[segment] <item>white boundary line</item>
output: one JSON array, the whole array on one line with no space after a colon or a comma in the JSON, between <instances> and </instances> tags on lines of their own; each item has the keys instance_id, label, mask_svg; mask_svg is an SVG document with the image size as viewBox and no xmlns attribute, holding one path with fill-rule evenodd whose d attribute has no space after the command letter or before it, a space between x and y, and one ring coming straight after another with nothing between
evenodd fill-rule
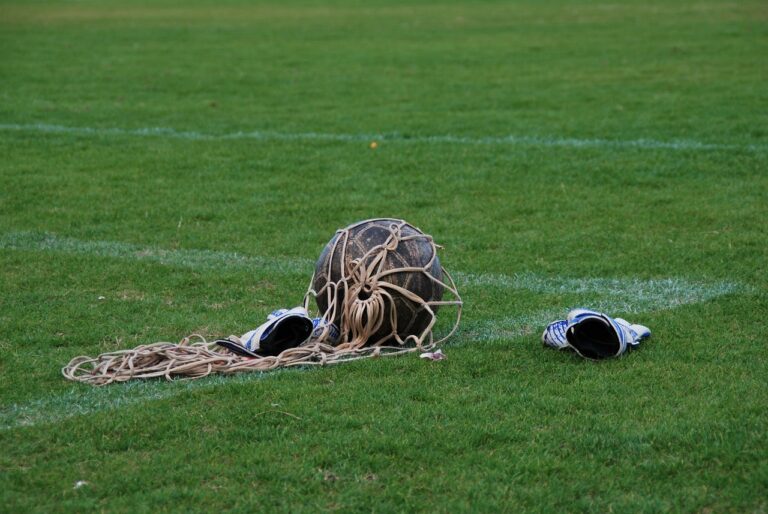
<instances>
[{"instance_id":1,"label":"white boundary line","mask_svg":"<svg viewBox=\"0 0 768 514\"><path fill-rule=\"evenodd\" d=\"M252 140L269 141L306 141L361 142L380 141L406 143L438 143L472 145L585 148L609 148L700 151L729 150L756 152L768 152L768 145L748 145L707 143L691 140L679 140L665 141L649 139L619 140L596 138L589 139L511 135L503 136L470 137L449 135L409 136L398 133L368 134L357 134L306 132L295 133L271 131L242 131L220 134L212 134L195 131L180 131L172 128L150 127L132 129L113 127L102 128L88 127L77 127L40 123L21 124L15 123L0 123L0 131L11 131L79 135L99 137L125 136L142 137L160 137L196 141Z\"/></svg>"},{"instance_id":2,"label":"white boundary line","mask_svg":"<svg viewBox=\"0 0 768 514\"><path fill-rule=\"evenodd\" d=\"M51 251L60 253L88 255L92 256L149 261L161 264L205 269L220 268L247 268L284 274L297 273L311 273L314 267L314 262L308 259L292 258L275 258L247 256L233 252L221 252L206 250L169 250L145 247L127 243L103 241L83 241L66 237L62 237L47 233L22 231L0 234L0 249L36 251Z\"/></svg>"},{"instance_id":3,"label":"white boundary line","mask_svg":"<svg viewBox=\"0 0 768 514\"><path fill-rule=\"evenodd\" d=\"M589 300L595 297L609 299L614 312L637 312L676 307L680 305L699 302L729 293L743 291L743 285L726 282L699 283L678 278L651 279L647 280L634 279L546 277L527 272L512 275L454 272L453 276L461 288L494 288L526 290L536 293L568 295ZM222 268L237 269L251 269L286 275L293 274L304 274L309 279L315 263L309 259L293 258L273 258L250 256L229 252L219 252L207 250L169 250L145 247L121 242L99 241L83 241L48 233L30 232L11 232L0 235L0 250L42 251L134 260L146 260L165 265L202 269Z\"/></svg>"},{"instance_id":4,"label":"white boundary line","mask_svg":"<svg viewBox=\"0 0 768 514\"><path fill-rule=\"evenodd\" d=\"M605 298L611 300L605 309L614 312L634 313L663 308L671 308L681 305L705 301L718 296L746 290L743 285L727 282L697 282L676 278L650 279L587 278L545 277L532 273L522 273L513 275L457 273L455 278L463 285L518 289L524 289L536 293Z\"/></svg>"},{"instance_id":5,"label":"white boundary line","mask_svg":"<svg viewBox=\"0 0 768 514\"><path fill-rule=\"evenodd\" d=\"M178 380L173 382L163 381L137 381L124 383L117 387L90 387L84 388L80 385L75 385L58 394L17 404L0 407L0 431L16 428L56 423L72 417L100 412L173 397L185 392L225 384L236 383L240 384L264 378L267 374L260 372L248 372L228 376L218 375L212 376L193 381ZM276 370L283 373L286 370Z\"/></svg>"}]
</instances>

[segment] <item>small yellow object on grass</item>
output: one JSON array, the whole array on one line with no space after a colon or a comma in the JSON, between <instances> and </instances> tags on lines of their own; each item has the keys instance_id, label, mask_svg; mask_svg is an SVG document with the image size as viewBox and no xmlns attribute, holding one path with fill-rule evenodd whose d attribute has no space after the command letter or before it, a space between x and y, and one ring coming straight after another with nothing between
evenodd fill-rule
<instances>
[{"instance_id":1,"label":"small yellow object on grass","mask_svg":"<svg viewBox=\"0 0 768 514\"><path fill-rule=\"evenodd\" d=\"M376 141L372 141L369 145L369 148L372 149L376 149L378 147L378 143Z\"/></svg>"}]
</instances>

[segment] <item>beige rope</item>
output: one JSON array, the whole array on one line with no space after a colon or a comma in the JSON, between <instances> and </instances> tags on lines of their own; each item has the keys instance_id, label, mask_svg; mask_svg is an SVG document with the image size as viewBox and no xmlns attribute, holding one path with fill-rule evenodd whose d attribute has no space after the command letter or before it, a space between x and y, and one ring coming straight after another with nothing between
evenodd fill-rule
<instances>
[{"instance_id":1,"label":"beige rope","mask_svg":"<svg viewBox=\"0 0 768 514\"><path fill-rule=\"evenodd\" d=\"M343 265L340 280L329 281L318 291L313 290L314 276L304 299L304 307L308 310L311 299L324 295L328 306L322 317L328 324L340 318L341 340L336 346L329 343L329 329L301 346L285 350L279 356L257 357L239 356L197 334L185 338L178 344L163 342L139 346L133 349L104 353L97 357L79 356L72 359L61 371L67 379L95 385L102 385L129 380L164 377L168 380L201 378L215 373L223 374L250 371L264 371L295 366L327 365L367 358L430 351L456 333L461 317L462 301L452 277L441 267L443 278L433 277L430 271L437 257L437 247L431 237L425 234L405 236L401 230L407 223L401 220L388 220L390 234L384 243L374 246L362 257ZM387 253L395 250L400 242L422 237L432 247L432 255L428 263L420 267L384 268ZM395 273L421 273L442 287L450 299L426 301L411 291L387 281L387 277ZM395 299L397 295L417 305L429 315L429 324L418 334L408 334L404 339L398 332ZM433 328L436 323L435 308L456 306L456 319L449 333L438 340L433 339ZM350 230L371 219L338 231L333 252L341 251L341 262L346 263L347 244ZM386 324L391 328L390 332L376 341L368 340ZM332 258L328 262L330 278ZM240 340L235 336L229 336L233 340Z\"/></svg>"}]
</instances>

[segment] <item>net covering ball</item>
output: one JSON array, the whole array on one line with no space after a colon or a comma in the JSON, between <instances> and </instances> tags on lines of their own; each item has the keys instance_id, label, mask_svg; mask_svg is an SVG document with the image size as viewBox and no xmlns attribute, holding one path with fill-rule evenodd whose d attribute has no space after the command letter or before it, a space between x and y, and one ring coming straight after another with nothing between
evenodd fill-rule
<instances>
[{"instance_id":1,"label":"net covering ball","mask_svg":"<svg viewBox=\"0 0 768 514\"><path fill-rule=\"evenodd\" d=\"M317 261L313 284L320 313L333 320L349 340L350 312L355 312L370 329L367 344L376 345L400 344L409 336L420 336L429 326L437 307L431 306L432 314L427 307L427 302L440 301L443 294L443 273L432 238L406 222L393 219L375 219L355 224L338 231L325 247ZM382 315L365 319L367 310L359 308L374 303L380 304Z\"/></svg>"}]
</instances>

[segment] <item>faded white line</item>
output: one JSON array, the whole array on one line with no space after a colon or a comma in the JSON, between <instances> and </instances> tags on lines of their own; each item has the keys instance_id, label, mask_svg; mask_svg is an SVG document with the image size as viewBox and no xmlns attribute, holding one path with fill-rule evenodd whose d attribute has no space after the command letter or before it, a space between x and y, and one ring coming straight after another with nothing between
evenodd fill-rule
<instances>
[{"instance_id":1,"label":"faded white line","mask_svg":"<svg viewBox=\"0 0 768 514\"><path fill-rule=\"evenodd\" d=\"M311 273L315 263L309 259L291 258L275 258L248 256L233 252L223 252L204 250L171 250L146 247L127 243L104 241L86 241L39 232L19 231L0 235L0 249L18 250L49 251L70 254L77 254L124 259L152 261L161 264L204 269L219 268L255 269L271 272L285 274L298 273Z\"/></svg>"},{"instance_id":2,"label":"faded white line","mask_svg":"<svg viewBox=\"0 0 768 514\"><path fill-rule=\"evenodd\" d=\"M226 376L221 375L208 377L194 381L179 380L170 382L160 380L127 382L116 387L84 387L80 385L74 385L60 393L31 401L0 407L0 430L56 423L72 417L91 414L174 397L185 392L227 384L238 384L263 378L266 374L258 372L252 372Z\"/></svg>"},{"instance_id":3,"label":"faded white line","mask_svg":"<svg viewBox=\"0 0 768 514\"><path fill-rule=\"evenodd\" d=\"M523 273L512 275L456 273L456 279L463 285L501 288L522 289L541 294L556 294L587 298L594 296L610 299L611 310L622 312L637 312L663 308L671 308L681 305L705 301L720 296L745 290L744 285L728 282L698 282L678 278L642 279L546 277L532 273Z\"/></svg>"},{"instance_id":4,"label":"faded white line","mask_svg":"<svg viewBox=\"0 0 768 514\"><path fill-rule=\"evenodd\" d=\"M108 127L78 127L39 123L20 124L16 123L0 123L0 130L58 134L66 134L99 137L129 136L136 137L162 137L195 141L251 140L272 141L319 141L342 142L369 142L375 140L381 142L416 143L439 143L473 145L497 145L539 147L592 148L613 148L663 150L705 151L718 150L730 150L754 152L768 152L768 145L711 143L685 139L666 141L643 138L631 140L621 140L598 138L576 138L514 135L473 137L449 135L409 135L396 132L388 133L352 134L311 132L243 131L218 134L159 127L130 128Z\"/></svg>"},{"instance_id":5,"label":"faded white line","mask_svg":"<svg viewBox=\"0 0 768 514\"><path fill-rule=\"evenodd\" d=\"M461 285L517 289L544 294L557 294L569 303L560 309L546 309L531 313L522 313L495 320L469 320L463 323L458 335L460 344L473 342L516 338L540 332L551 321L565 318L569 309L582 307L604 312L614 316L624 316L671 309L685 305L705 302L724 295L750 291L748 286L731 282L698 282L674 278L641 280L637 279L547 277L529 273L510 276L494 274L483 275L458 273L455 278Z\"/></svg>"},{"instance_id":6,"label":"faded white line","mask_svg":"<svg viewBox=\"0 0 768 514\"><path fill-rule=\"evenodd\" d=\"M728 282L699 282L676 278L651 279L546 277L532 273L522 273L511 275L455 272L454 276L460 288L485 288L520 289L542 294L559 294L575 300L593 303L602 298L610 301L613 312L631 313L673 307L686 304L706 301L712 298L745 290L745 285ZM244 255L236 253L205 250L171 250L147 247L120 242L100 241L86 241L39 232L11 232L0 235L0 249L12 250L45 251L134 260L146 260L166 265L203 269L221 268L238 269L257 269L277 274L302 274L310 276L314 267L313 260L298 258L270 258Z\"/></svg>"}]
</instances>

